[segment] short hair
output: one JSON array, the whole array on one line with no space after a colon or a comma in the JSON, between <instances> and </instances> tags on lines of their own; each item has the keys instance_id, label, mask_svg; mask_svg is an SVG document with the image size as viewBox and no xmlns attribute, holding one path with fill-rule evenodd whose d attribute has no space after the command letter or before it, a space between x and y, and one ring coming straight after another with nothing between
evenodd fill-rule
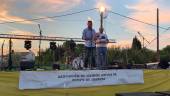
<instances>
[{"instance_id":1,"label":"short hair","mask_svg":"<svg viewBox=\"0 0 170 96\"><path fill-rule=\"evenodd\" d=\"M89 19L88 23L92 23L91 19L90 21Z\"/></svg>"}]
</instances>

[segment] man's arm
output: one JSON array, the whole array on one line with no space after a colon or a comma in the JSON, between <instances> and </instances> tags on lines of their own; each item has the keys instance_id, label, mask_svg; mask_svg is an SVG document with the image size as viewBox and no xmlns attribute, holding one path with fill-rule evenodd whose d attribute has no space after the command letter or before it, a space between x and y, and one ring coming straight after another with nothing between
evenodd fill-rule
<instances>
[{"instance_id":1,"label":"man's arm","mask_svg":"<svg viewBox=\"0 0 170 96\"><path fill-rule=\"evenodd\" d=\"M97 41L98 37L99 37L99 33L95 33L93 37L93 40L96 41Z\"/></svg>"},{"instance_id":2,"label":"man's arm","mask_svg":"<svg viewBox=\"0 0 170 96\"><path fill-rule=\"evenodd\" d=\"M109 43L109 40L106 34L105 33L106 37L106 43Z\"/></svg>"},{"instance_id":3,"label":"man's arm","mask_svg":"<svg viewBox=\"0 0 170 96\"><path fill-rule=\"evenodd\" d=\"M110 41L108 40L100 40L99 43L108 43Z\"/></svg>"},{"instance_id":4,"label":"man's arm","mask_svg":"<svg viewBox=\"0 0 170 96\"><path fill-rule=\"evenodd\" d=\"M99 42L97 43L109 43L109 41L107 37L107 35L105 35L105 39L97 41Z\"/></svg>"}]
</instances>

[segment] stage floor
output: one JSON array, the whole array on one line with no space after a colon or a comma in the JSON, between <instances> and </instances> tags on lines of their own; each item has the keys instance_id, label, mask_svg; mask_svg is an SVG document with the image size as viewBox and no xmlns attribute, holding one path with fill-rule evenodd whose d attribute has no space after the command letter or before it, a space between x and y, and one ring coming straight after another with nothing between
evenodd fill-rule
<instances>
[{"instance_id":1,"label":"stage floor","mask_svg":"<svg viewBox=\"0 0 170 96\"><path fill-rule=\"evenodd\" d=\"M19 76L19 72L0 72L0 96L114 96L116 92L117 93L137 92L146 92L165 91L170 91L170 70L144 70L144 77L145 83L143 84L125 85L104 86L100 87L82 88L64 89L51 89L33 90L19 90L18 88Z\"/></svg>"}]
</instances>

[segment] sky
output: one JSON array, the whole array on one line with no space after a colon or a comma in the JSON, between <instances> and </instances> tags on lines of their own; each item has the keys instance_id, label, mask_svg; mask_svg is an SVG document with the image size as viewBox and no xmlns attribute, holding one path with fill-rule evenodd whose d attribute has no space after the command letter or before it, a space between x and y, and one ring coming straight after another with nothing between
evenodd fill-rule
<instances>
[{"instance_id":1,"label":"sky","mask_svg":"<svg viewBox=\"0 0 170 96\"><path fill-rule=\"evenodd\" d=\"M108 12L111 11L119 13L123 15L127 16L152 24L156 25L156 9L159 8L160 18L160 26L166 28L170 27L170 0L0 0L0 23L12 21L20 21L28 19L45 17L50 16L56 16L74 12L85 10L102 6L106 7L107 11L106 12L107 17L104 20L104 25L105 31L109 38L110 39L116 39L116 43L111 45L123 47L130 47L133 37L136 36L141 40L141 37L136 33L139 32L146 38L146 40L150 41L156 37L156 27L148 25L128 19ZM10 34L39 35L38 25L36 24L41 24L42 34L48 36L60 36L73 38L76 37L81 38L82 33L83 29L87 27L86 23L89 17L93 20L94 24L93 28L98 31L100 24L100 15L99 10L94 10L82 13L69 16L62 17L35 21L29 21L17 23L12 23L0 24L0 34L5 33ZM170 30L160 29L160 49L161 49L170 44ZM13 40L13 47L14 51L26 51L24 47L24 40ZM149 45L145 41L145 44L149 49L156 50L156 40ZM36 52L38 48L38 41L32 41L32 50ZM43 49L44 49L49 47L49 42L43 41L42 45ZM8 49L8 40L5 40L5 45L4 47L7 52ZM1 45L4 39L0 39L0 43ZM61 43L60 41L56 43Z\"/></svg>"}]
</instances>

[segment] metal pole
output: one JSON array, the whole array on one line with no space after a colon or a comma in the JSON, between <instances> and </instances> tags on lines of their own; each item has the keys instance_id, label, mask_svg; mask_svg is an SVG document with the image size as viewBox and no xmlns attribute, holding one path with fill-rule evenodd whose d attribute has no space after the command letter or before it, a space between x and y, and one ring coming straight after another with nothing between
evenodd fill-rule
<instances>
[{"instance_id":1,"label":"metal pole","mask_svg":"<svg viewBox=\"0 0 170 96\"><path fill-rule=\"evenodd\" d=\"M103 28L103 12L101 12L100 17L101 17L100 20L101 20L100 24L100 28Z\"/></svg>"},{"instance_id":2,"label":"metal pole","mask_svg":"<svg viewBox=\"0 0 170 96\"><path fill-rule=\"evenodd\" d=\"M53 64L55 64L55 50L51 51L53 52Z\"/></svg>"},{"instance_id":3,"label":"metal pole","mask_svg":"<svg viewBox=\"0 0 170 96\"><path fill-rule=\"evenodd\" d=\"M142 41L143 43L142 47L144 48L145 46L145 40L148 44L149 42L140 32L136 32L140 35L139 36L144 40Z\"/></svg>"},{"instance_id":4,"label":"metal pole","mask_svg":"<svg viewBox=\"0 0 170 96\"><path fill-rule=\"evenodd\" d=\"M39 30L40 39L39 42L39 55L38 53L39 57L38 64L38 68L40 68L40 64L42 59L41 58L41 41L42 33L41 29L40 24L38 24Z\"/></svg>"},{"instance_id":5,"label":"metal pole","mask_svg":"<svg viewBox=\"0 0 170 96\"><path fill-rule=\"evenodd\" d=\"M1 51L2 52L1 55L1 63L2 61L1 66L1 70L2 70L4 66L3 63L3 56L4 44L5 40L4 40L1 47L2 48Z\"/></svg>"},{"instance_id":6,"label":"metal pole","mask_svg":"<svg viewBox=\"0 0 170 96\"><path fill-rule=\"evenodd\" d=\"M158 62L160 62L160 58L159 45L159 9L157 7L157 56Z\"/></svg>"},{"instance_id":7,"label":"metal pole","mask_svg":"<svg viewBox=\"0 0 170 96\"><path fill-rule=\"evenodd\" d=\"M143 36L143 49L145 46L144 40L145 40Z\"/></svg>"},{"instance_id":8,"label":"metal pole","mask_svg":"<svg viewBox=\"0 0 170 96\"><path fill-rule=\"evenodd\" d=\"M12 41L10 37L9 44L9 53L8 64L9 62L8 69L11 70L12 68Z\"/></svg>"}]
</instances>

